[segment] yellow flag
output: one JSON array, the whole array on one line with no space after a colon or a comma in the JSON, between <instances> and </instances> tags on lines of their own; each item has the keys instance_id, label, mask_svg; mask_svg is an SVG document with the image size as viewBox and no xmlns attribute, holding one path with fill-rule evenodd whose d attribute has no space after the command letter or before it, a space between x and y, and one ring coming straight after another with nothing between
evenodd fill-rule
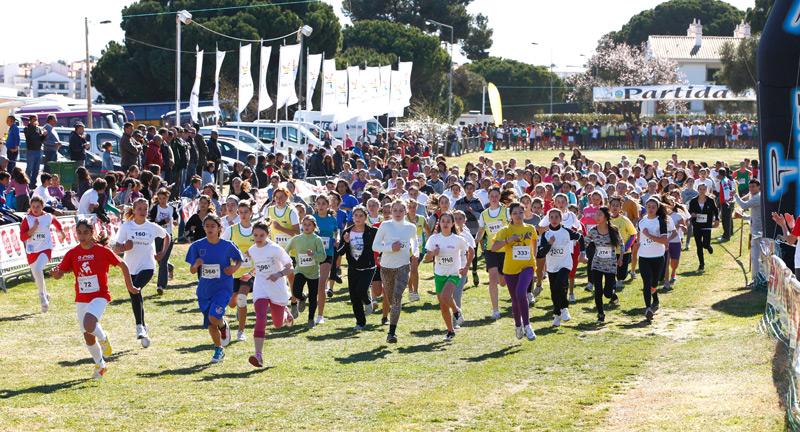
<instances>
[{"instance_id":1,"label":"yellow flag","mask_svg":"<svg viewBox=\"0 0 800 432\"><path fill-rule=\"evenodd\" d=\"M491 109L494 120L495 125L501 125L503 120L502 109L502 105L500 95L498 90L496 86L492 83L488 83L487 90Z\"/></svg>"}]
</instances>

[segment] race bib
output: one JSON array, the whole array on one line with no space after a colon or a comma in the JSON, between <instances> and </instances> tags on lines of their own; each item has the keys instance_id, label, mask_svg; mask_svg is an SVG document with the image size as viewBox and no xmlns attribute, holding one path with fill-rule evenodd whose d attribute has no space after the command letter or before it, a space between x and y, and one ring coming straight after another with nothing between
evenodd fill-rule
<instances>
[{"instance_id":1,"label":"race bib","mask_svg":"<svg viewBox=\"0 0 800 432\"><path fill-rule=\"evenodd\" d=\"M221 275L221 269L219 264L203 264L201 270L201 277L205 279L219 279Z\"/></svg>"},{"instance_id":2,"label":"race bib","mask_svg":"<svg viewBox=\"0 0 800 432\"><path fill-rule=\"evenodd\" d=\"M364 249L364 246L363 239L359 238L353 238L355 239L351 239L350 244L351 252L354 257L359 258L362 253Z\"/></svg>"},{"instance_id":3,"label":"race bib","mask_svg":"<svg viewBox=\"0 0 800 432\"><path fill-rule=\"evenodd\" d=\"M331 243L331 238L327 237L323 237L322 240L323 245L325 250L327 251L328 250Z\"/></svg>"},{"instance_id":4,"label":"race bib","mask_svg":"<svg viewBox=\"0 0 800 432\"><path fill-rule=\"evenodd\" d=\"M742 185L746 183L746 179L744 178L740 178L739 180L738 178L738 182L741 186Z\"/></svg>"},{"instance_id":5,"label":"race bib","mask_svg":"<svg viewBox=\"0 0 800 432\"><path fill-rule=\"evenodd\" d=\"M290 240L290 236L286 235L288 234L277 233L275 237L275 242L282 247L284 247L288 244Z\"/></svg>"},{"instance_id":6,"label":"race bib","mask_svg":"<svg viewBox=\"0 0 800 432\"><path fill-rule=\"evenodd\" d=\"M708 221L708 215L706 214L697 214L696 217L696 221L699 223L707 223Z\"/></svg>"},{"instance_id":7,"label":"race bib","mask_svg":"<svg viewBox=\"0 0 800 432\"><path fill-rule=\"evenodd\" d=\"M298 266L301 267L311 266L315 264L315 260L314 260L313 256L309 256L306 254L301 254L303 255L298 255Z\"/></svg>"},{"instance_id":8,"label":"race bib","mask_svg":"<svg viewBox=\"0 0 800 432\"><path fill-rule=\"evenodd\" d=\"M243 254L243 259L242 263L240 267L243 268L250 268L252 267L252 263L249 255L247 254Z\"/></svg>"},{"instance_id":9,"label":"race bib","mask_svg":"<svg viewBox=\"0 0 800 432\"><path fill-rule=\"evenodd\" d=\"M90 276L82 276L78 277L78 287L79 293L84 294L89 294L99 292L100 288L98 279L96 275L92 275Z\"/></svg>"},{"instance_id":10,"label":"race bib","mask_svg":"<svg viewBox=\"0 0 800 432\"><path fill-rule=\"evenodd\" d=\"M515 261L529 261L531 258L531 250L530 246L512 246L512 259Z\"/></svg>"},{"instance_id":11,"label":"race bib","mask_svg":"<svg viewBox=\"0 0 800 432\"><path fill-rule=\"evenodd\" d=\"M551 247L550 252L549 250L549 255L554 258L562 258L566 256L567 252L566 248L562 247Z\"/></svg>"},{"instance_id":12,"label":"race bib","mask_svg":"<svg viewBox=\"0 0 800 432\"><path fill-rule=\"evenodd\" d=\"M31 239L35 242L42 242L46 241L46 233L42 232L35 232Z\"/></svg>"},{"instance_id":13,"label":"race bib","mask_svg":"<svg viewBox=\"0 0 800 432\"><path fill-rule=\"evenodd\" d=\"M494 222L489 222L487 225L487 230L492 234L494 234L498 232L502 229L503 224L499 221L492 221Z\"/></svg>"},{"instance_id":14,"label":"race bib","mask_svg":"<svg viewBox=\"0 0 800 432\"><path fill-rule=\"evenodd\" d=\"M445 267L453 265L455 261L455 257L451 256L438 256L436 257L437 261L436 262L437 266L441 266Z\"/></svg>"},{"instance_id":15,"label":"race bib","mask_svg":"<svg viewBox=\"0 0 800 432\"><path fill-rule=\"evenodd\" d=\"M615 254L613 249L612 248L607 246L602 246L604 247L597 247L595 255L596 258L601 259L608 259L615 258Z\"/></svg>"},{"instance_id":16,"label":"race bib","mask_svg":"<svg viewBox=\"0 0 800 432\"><path fill-rule=\"evenodd\" d=\"M274 259L268 259L268 260L260 263L256 263L255 266L256 272L267 277L276 272L274 271L273 263Z\"/></svg>"}]
</instances>

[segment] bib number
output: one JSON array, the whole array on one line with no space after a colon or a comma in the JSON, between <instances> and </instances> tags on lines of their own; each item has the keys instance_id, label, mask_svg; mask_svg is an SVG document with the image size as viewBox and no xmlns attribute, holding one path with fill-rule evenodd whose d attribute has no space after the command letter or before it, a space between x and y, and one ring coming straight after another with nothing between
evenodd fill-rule
<instances>
[{"instance_id":1,"label":"bib number","mask_svg":"<svg viewBox=\"0 0 800 432\"><path fill-rule=\"evenodd\" d=\"M708 215L706 214L697 214L696 217L696 221L699 223L707 223L708 219Z\"/></svg>"},{"instance_id":2,"label":"bib number","mask_svg":"<svg viewBox=\"0 0 800 432\"><path fill-rule=\"evenodd\" d=\"M304 267L313 265L315 261L314 260L313 256L309 256L305 254L301 254L303 255L298 255L298 266L300 267Z\"/></svg>"},{"instance_id":3,"label":"bib number","mask_svg":"<svg viewBox=\"0 0 800 432\"><path fill-rule=\"evenodd\" d=\"M599 259L610 259L615 257L615 255L611 247L597 247L595 257Z\"/></svg>"},{"instance_id":4,"label":"bib number","mask_svg":"<svg viewBox=\"0 0 800 432\"><path fill-rule=\"evenodd\" d=\"M219 279L221 275L221 270L219 264L202 264L201 277L205 279Z\"/></svg>"},{"instance_id":5,"label":"bib number","mask_svg":"<svg viewBox=\"0 0 800 432\"><path fill-rule=\"evenodd\" d=\"M329 249L331 242L331 238L327 237L323 237L322 240L324 248L327 251Z\"/></svg>"},{"instance_id":6,"label":"bib number","mask_svg":"<svg viewBox=\"0 0 800 432\"><path fill-rule=\"evenodd\" d=\"M290 238L287 234L278 233L275 237L275 242L282 247L284 247L289 244Z\"/></svg>"},{"instance_id":7,"label":"bib number","mask_svg":"<svg viewBox=\"0 0 800 432\"><path fill-rule=\"evenodd\" d=\"M512 251L512 259L515 261L529 261L531 258L531 248L528 246L513 246Z\"/></svg>"},{"instance_id":8,"label":"bib number","mask_svg":"<svg viewBox=\"0 0 800 432\"><path fill-rule=\"evenodd\" d=\"M562 247L551 247L549 254L551 257L556 258L562 258L567 255L566 254L566 249Z\"/></svg>"},{"instance_id":9,"label":"bib number","mask_svg":"<svg viewBox=\"0 0 800 432\"><path fill-rule=\"evenodd\" d=\"M78 277L78 287L79 293L84 294L89 294L99 292L100 288L98 279L96 275L92 275L90 276L84 276Z\"/></svg>"},{"instance_id":10,"label":"bib number","mask_svg":"<svg viewBox=\"0 0 800 432\"><path fill-rule=\"evenodd\" d=\"M502 222L496 221L487 224L487 229L491 234L495 234L501 230L502 228Z\"/></svg>"},{"instance_id":11,"label":"bib number","mask_svg":"<svg viewBox=\"0 0 800 432\"><path fill-rule=\"evenodd\" d=\"M454 264L454 257L452 256L437 256L437 265L440 266L450 266Z\"/></svg>"},{"instance_id":12,"label":"bib number","mask_svg":"<svg viewBox=\"0 0 800 432\"><path fill-rule=\"evenodd\" d=\"M252 268L252 263L249 255L248 254L244 254L243 256L243 260L241 265L240 268Z\"/></svg>"}]
</instances>

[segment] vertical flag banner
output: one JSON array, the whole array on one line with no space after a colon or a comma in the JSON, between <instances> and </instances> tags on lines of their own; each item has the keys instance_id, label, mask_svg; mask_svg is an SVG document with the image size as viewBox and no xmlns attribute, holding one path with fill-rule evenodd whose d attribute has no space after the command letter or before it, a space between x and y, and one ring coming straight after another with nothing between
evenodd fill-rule
<instances>
[{"instance_id":1,"label":"vertical flag banner","mask_svg":"<svg viewBox=\"0 0 800 432\"><path fill-rule=\"evenodd\" d=\"M347 68L348 88L348 94L347 113L343 114L347 121L358 116L362 101L362 93L361 72L358 66L351 66Z\"/></svg>"},{"instance_id":2,"label":"vertical flag banner","mask_svg":"<svg viewBox=\"0 0 800 432\"><path fill-rule=\"evenodd\" d=\"M336 68L335 59L323 60L322 69L321 105L320 110L321 114L325 115L334 114L336 107L336 83L335 78Z\"/></svg>"},{"instance_id":3,"label":"vertical flag banner","mask_svg":"<svg viewBox=\"0 0 800 432\"><path fill-rule=\"evenodd\" d=\"M215 87L213 95L213 105L218 118L219 118L220 114L219 97L219 77L221 69L225 56L226 52L217 50L216 55L215 83Z\"/></svg>"},{"instance_id":4,"label":"vertical flag banner","mask_svg":"<svg viewBox=\"0 0 800 432\"><path fill-rule=\"evenodd\" d=\"M271 46L260 46L259 73L259 80L258 103L258 111L260 112L267 109L273 105L267 90L267 73L271 55Z\"/></svg>"},{"instance_id":5,"label":"vertical flag banner","mask_svg":"<svg viewBox=\"0 0 800 432\"><path fill-rule=\"evenodd\" d=\"M502 125L503 117L501 100L499 92L497 88L494 84L490 82L487 86L487 91L491 109L495 125Z\"/></svg>"},{"instance_id":6,"label":"vertical flag banner","mask_svg":"<svg viewBox=\"0 0 800 432\"><path fill-rule=\"evenodd\" d=\"M312 54L307 57L306 89L305 108L307 110L314 110L312 100L314 92L320 73L320 69L322 61L322 54Z\"/></svg>"},{"instance_id":7,"label":"vertical flag banner","mask_svg":"<svg viewBox=\"0 0 800 432\"><path fill-rule=\"evenodd\" d=\"M251 44L240 46L239 61L239 76L238 99L238 113L243 112L252 98L254 94L253 82L251 74Z\"/></svg>"},{"instance_id":8,"label":"vertical flag banner","mask_svg":"<svg viewBox=\"0 0 800 432\"><path fill-rule=\"evenodd\" d=\"M402 72L398 70L391 70L390 77L391 82L390 85L389 111L387 116L394 117L404 117L404 101L403 97L404 93L402 89Z\"/></svg>"},{"instance_id":9,"label":"vertical flag banner","mask_svg":"<svg viewBox=\"0 0 800 432\"><path fill-rule=\"evenodd\" d=\"M363 103L360 112L361 119L365 120L374 116L376 111L380 109L378 105L379 103L380 79L380 72L378 67L367 67L362 73L363 79L361 80L363 84L363 90L362 97Z\"/></svg>"},{"instance_id":10,"label":"vertical flag banner","mask_svg":"<svg viewBox=\"0 0 800 432\"><path fill-rule=\"evenodd\" d=\"M335 122L340 123L349 120L347 117L349 95L348 72L347 70L338 70L334 72L335 94L335 104L333 107L333 112L335 115Z\"/></svg>"},{"instance_id":11,"label":"vertical flag banner","mask_svg":"<svg viewBox=\"0 0 800 432\"><path fill-rule=\"evenodd\" d=\"M199 99L200 83L201 85L202 68L204 56L204 51L200 50L196 46L196 63L195 80L191 91L189 105L191 118L194 122L198 122Z\"/></svg>"},{"instance_id":12,"label":"vertical flag banner","mask_svg":"<svg viewBox=\"0 0 800 432\"><path fill-rule=\"evenodd\" d=\"M410 100L412 96L411 85L411 76L412 72L413 62L399 62L398 69L401 73L401 77L402 81L401 85L403 94L404 102L403 108L410 105Z\"/></svg>"},{"instance_id":13,"label":"vertical flag banner","mask_svg":"<svg viewBox=\"0 0 800 432\"><path fill-rule=\"evenodd\" d=\"M390 99L391 71L391 66L381 66L379 69L379 74L380 84L375 108L373 115L379 116L385 114L389 111Z\"/></svg>"},{"instance_id":14,"label":"vertical flag banner","mask_svg":"<svg viewBox=\"0 0 800 432\"><path fill-rule=\"evenodd\" d=\"M277 94L275 104L276 109L286 106L296 104L298 101L295 89L295 85L301 51L300 44L281 46L279 52L278 85Z\"/></svg>"}]
</instances>

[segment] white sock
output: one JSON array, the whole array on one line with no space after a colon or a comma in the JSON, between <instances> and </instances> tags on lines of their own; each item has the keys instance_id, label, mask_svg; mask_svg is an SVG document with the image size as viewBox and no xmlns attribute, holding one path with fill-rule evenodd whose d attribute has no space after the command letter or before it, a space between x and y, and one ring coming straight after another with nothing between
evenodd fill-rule
<instances>
[{"instance_id":1,"label":"white sock","mask_svg":"<svg viewBox=\"0 0 800 432\"><path fill-rule=\"evenodd\" d=\"M96 322L95 330L91 333L95 336L101 341L105 341L107 340L107 336L103 330L99 322L97 324Z\"/></svg>"},{"instance_id":2,"label":"white sock","mask_svg":"<svg viewBox=\"0 0 800 432\"><path fill-rule=\"evenodd\" d=\"M92 345L87 345L87 348L93 359L96 364L101 367L105 367L105 362L102 356L101 347L96 343Z\"/></svg>"}]
</instances>

